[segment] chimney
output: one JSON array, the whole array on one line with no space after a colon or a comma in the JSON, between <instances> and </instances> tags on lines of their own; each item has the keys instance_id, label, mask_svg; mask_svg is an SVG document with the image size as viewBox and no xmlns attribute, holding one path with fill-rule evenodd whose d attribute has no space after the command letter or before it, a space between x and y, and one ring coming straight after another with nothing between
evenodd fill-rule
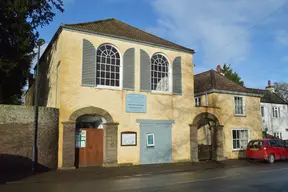
<instances>
[{"instance_id":1,"label":"chimney","mask_svg":"<svg viewBox=\"0 0 288 192\"><path fill-rule=\"evenodd\" d=\"M266 89L273 93L275 92L275 90L274 86L271 86L271 81L269 79L268 83L268 87L267 85Z\"/></svg>"},{"instance_id":2,"label":"chimney","mask_svg":"<svg viewBox=\"0 0 288 192\"><path fill-rule=\"evenodd\" d=\"M217 71L220 75L224 76L224 73L221 72L221 65L219 63L217 66Z\"/></svg>"},{"instance_id":3,"label":"chimney","mask_svg":"<svg viewBox=\"0 0 288 192\"><path fill-rule=\"evenodd\" d=\"M219 63L217 66L217 72L220 73L221 73L221 67Z\"/></svg>"},{"instance_id":4,"label":"chimney","mask_svg":"<svg viewBox=\"0 0 288 192\"><path fill-rule=\"evenodd\" d=\"M33 84L35 80L33 77L33 74L29 74L28 81L28 87L30 88Z\"/></svg>"}]
</instances>

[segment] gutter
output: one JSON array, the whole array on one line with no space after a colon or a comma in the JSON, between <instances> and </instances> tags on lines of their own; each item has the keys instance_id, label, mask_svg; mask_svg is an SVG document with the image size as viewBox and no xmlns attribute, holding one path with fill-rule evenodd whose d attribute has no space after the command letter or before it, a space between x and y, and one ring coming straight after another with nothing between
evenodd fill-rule
<instances>
[{"instance_id":1,"label":"gutter","mask_svg":"<svg viewBox=\"0 0 288 192\"><path fill-rule=\"evenodd\" d=\"M230 91L223 90L211 89L211 90L198 93L195 93L194 96L198 96L207 94L216 93L228 94L235 95L251 96L254 97L261 97L265 96L262 94L250 93L246 92Z\"/></svg>"}]
</instances>

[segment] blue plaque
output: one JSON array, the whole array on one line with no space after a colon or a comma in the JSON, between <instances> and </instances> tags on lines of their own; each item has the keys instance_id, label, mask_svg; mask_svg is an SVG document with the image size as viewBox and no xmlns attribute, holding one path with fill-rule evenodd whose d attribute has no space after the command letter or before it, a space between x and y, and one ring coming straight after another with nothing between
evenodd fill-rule
<instances>
[{"instance_id":1,"label":"blue plaque","mask_svg":"<svg viewBox=\"0 0 288 192\"><path fill-rule=\"evenodd\" d=\"M146 96L141 94L126 94L126 112L131 113L146 113Z\"/></svg>"}]
</instances>

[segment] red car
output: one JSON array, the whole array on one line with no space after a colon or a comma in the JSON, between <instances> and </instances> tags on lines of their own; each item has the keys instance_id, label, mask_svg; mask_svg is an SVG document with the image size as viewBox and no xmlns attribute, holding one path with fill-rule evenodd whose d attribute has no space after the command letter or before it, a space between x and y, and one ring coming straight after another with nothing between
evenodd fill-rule
<instances>
[{"instance_id":1,"label":"red car","mask_svg":"<svg viewBox=\"0 0 288 192\"><path fill-rule=\"evenodd\" d=\"M275 160L283 160L288 159L288 147L287 142L284 141L279 139L264 139L262 140L252 140L248 143L246 151L246 157L250 159L261 160L266 160L270 163L274 163Z\"/></svg>"}]
</instances>

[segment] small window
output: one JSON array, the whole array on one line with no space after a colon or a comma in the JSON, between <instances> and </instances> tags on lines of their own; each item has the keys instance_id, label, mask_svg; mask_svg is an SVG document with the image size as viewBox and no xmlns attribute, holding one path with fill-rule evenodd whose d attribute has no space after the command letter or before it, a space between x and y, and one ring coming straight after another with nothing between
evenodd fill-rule
<instances>
[{"instance_id":1,"label":"small window","mask_svg":"<svg viewBox=\"0 0 288 192\"><path fill-rule=\"evenodd\" d=\"M201 97L195 97L195 106L201 106Z\"/></svg>"},{"instance_id":2,"label":"small window","mask_svg":"<svg viewBox=\"0 0 288 192\"><path fill-rule=\"evenodd\" d=\"M155 145L155 139L154 134L147 134L146 137L146 146L149 147L154 147Z\"/></svg>"},{"instance_id":3,"label":"small window","mask_svg":"<svg viewBox=\"0 0 288 192\"><path fill-rule=\"evenodd\" d=\"M280 107L274 107L273 106L272 111L273 118L280 118Z\"/></svg>"},{"instance_id":4,"label":"small window","mask_svg":"<svg viewBox=\"0 0 288 192\"><path fill-rule=\"evenodd\" d=\"M235 96L234 98L235 114L236 115L244 115L244 101L243 97Z\"/></svg>"},{"instance_id":5,"label":"small window","mask_svg":"<svg viewBox=\"0 0 288 192\"><path fill-rule=\"evenodd\" d=\"M274 132L274 137L276 137L280 139L282 139L282 133L280 132Z\"/></svg>"},{"instance_id":6,"label":"small window","mask_svg":"<svg viewBox=\"0 0 288 192\"><path fill-rule=\"evenodd\" d=\"M265 114L264 113L264 106L261 106L261 114L263 118Z\"/></svg>"},{"instance_id":7,"label":"small window","mask_svg":"<svg viewBox=\"0 0 288 192\"><path fill-rule=\"evenodd\" d=\"M233 150L242 150L246 149L246 148L248 144L249 138L248 129L236 129L232 130L232 139L233 141L232 146Z\"/></svg>"}]
</instances>

